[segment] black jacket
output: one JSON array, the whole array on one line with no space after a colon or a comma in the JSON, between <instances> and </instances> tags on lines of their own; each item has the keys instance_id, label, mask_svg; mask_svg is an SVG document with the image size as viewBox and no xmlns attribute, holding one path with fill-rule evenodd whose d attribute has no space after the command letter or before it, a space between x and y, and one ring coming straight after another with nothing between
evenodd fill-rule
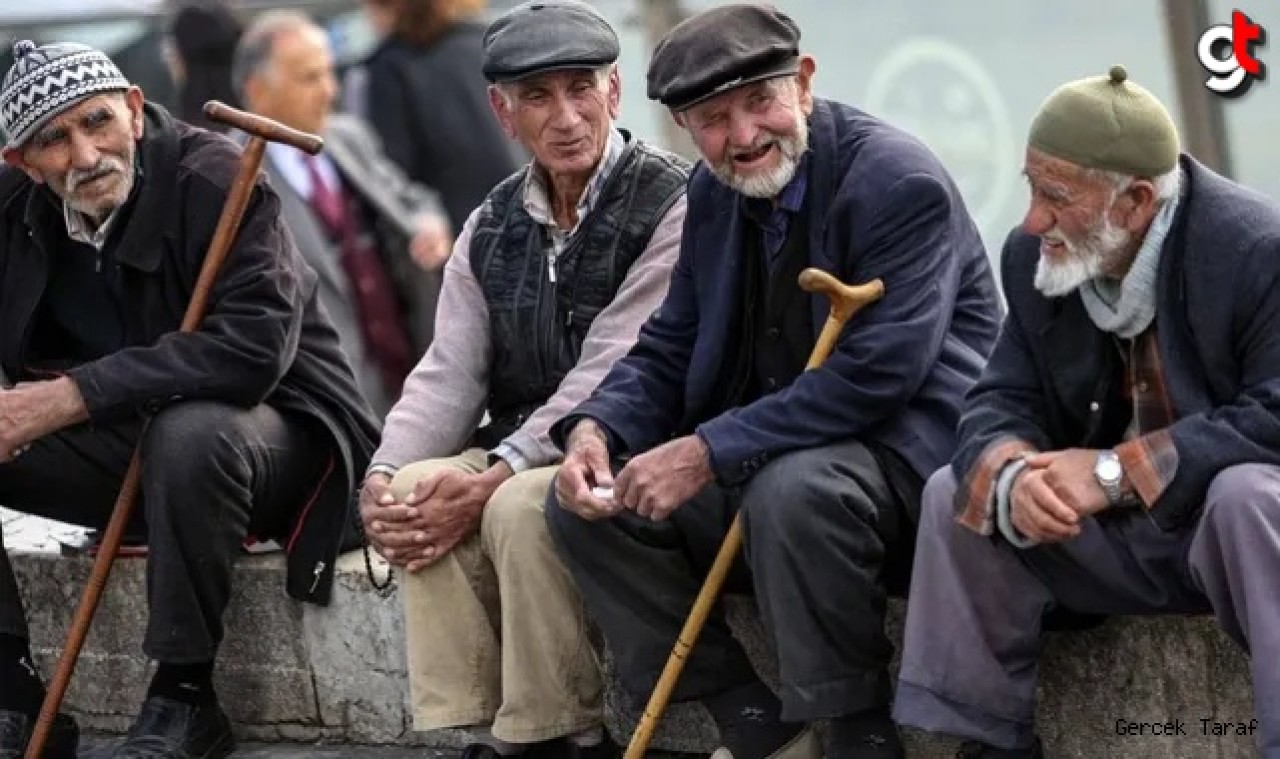
<instances>
[{"instance_id":1,"label":"black jacket","mask_svg":"<svg viewBox=\"0 0 1280 759\"><path fill-rule=\"evenodd\" d=\"M485 26L467 20L454 25L429 47L419 48L392 38L383 42L364 64L368 92L364 114L380 136L387 155L413 179L439 192L455 232L460 231L471 212L480 206L490 190L520 168L526 157L503 133L490 108L486 82L481 73L481 41Z\"/></svg>"},{"instance_id":2,"label":"black jacket","mask_svg":"<svg viewBox=\"0 0 1280 759\"><path fill-rule=\"evenodd\" d=\"M351 521L352 491L375 446L380 427L359 394L332 325L316 304L316 273L304 264L280 219L279 199L260 174L232 249L217 280L200 331L177 333L238 165L241 150L227 138L178 122L159 106L147 104L145 135L138 145L143 175L115 250L122 302L133 306L124 313L125 349L68 369L86 403L93 424L107 424L153 415L165 406L187 399L212 399L248 407L262 403L311 417L330 433L334 446L335 464L312 502L301 492L289 534L279 537L288 550L288 593L299 600L323 604L329 601L334 562ZM33 379L31 336L34 316L47 283L46 239L66 233L58 200L17 170L0 168L0 365L11 380Z\"/></svg>"}]
</instances>

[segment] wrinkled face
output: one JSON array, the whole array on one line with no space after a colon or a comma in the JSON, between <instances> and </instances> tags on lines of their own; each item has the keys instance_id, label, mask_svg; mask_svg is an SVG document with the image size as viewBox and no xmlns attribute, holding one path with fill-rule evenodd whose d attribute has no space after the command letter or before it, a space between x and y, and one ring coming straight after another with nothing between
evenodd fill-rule
<instances>
[{"instance_id":1,"label":"wrinkled face","mask_svg":"<svg viewBox=\"0 0 1280 759\"><path fill-rule=\"evenodd\" d=\"M1031 189L1030 205L1022 225L1025 232L1041 237L1040 254L1034 285L1046 296L1054 297L1068 294L1089 280L1124 269L1128 265L1134 234L1124 223L1124 197L1118 196L1117 187L1105 178L1091 174L1075 165L1028 148L1024 172Z\"/></svg>"},{"instance_id":2,"label":"wrinkled face","mask_svg":"<svg viewBox=\"0 0 1280 759\"><path fill-rule=\"evenodd\" d=\"M615 66L607 74L589 69L575 69L547 72L496 87L490 87L491 105L508 136L515 138L532 153L537 163L551 175L590 175L603 156L613 123L620 111L621 82Z\"/></svg>"},{"instance_id":3,"label":"wrinkled face","mask_svg":"<svg viewBox=\"0 0 1280 759\"><path fill-rule=\"evenodd\" d=\"M722 182L748 197L771 198L777 196L791 180L808 146L807 118L812 110L811 78L815 67L813 58L802 57L799 74L751 83L696 104L676 116L677 123L687 129L703 158Z\"/></svg>"},{"instance_id":4,"label":"wrinkled face","mask_svg":"<svg viewBox=\"0 0 1280 759\"><path fill-rule=\"evenodd\" d=\"M337 95L338 87L328 41L322 29L312 27L302 27L278 33L272 43L270 59L262 69L249 77L245 84L245 96L251 110L301 131L318 134L323 132Z\"/></svg>"},{"instance_id":5,"label":"wrinkled face","mask_svg":"<svg viewBox=\"0 0 1280 759\"><path fill-rule=\"evenodd\" d=\"M135 87L123 93L108 93L88 98L45 124L19 149L6 151L4 157L7 162L21 169L36 182L45 183L72 208L100 222L128 199L136 177L135 166L136 143L143 135L143 94Z\"/></svg>"}]
</instances>

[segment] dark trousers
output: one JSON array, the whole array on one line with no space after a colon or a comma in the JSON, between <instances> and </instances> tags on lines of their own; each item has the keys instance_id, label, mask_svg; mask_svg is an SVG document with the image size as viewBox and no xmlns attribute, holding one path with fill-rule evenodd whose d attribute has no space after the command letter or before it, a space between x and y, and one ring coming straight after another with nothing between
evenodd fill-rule
<instances>
[{"instance_id":1,"label":"dark trousers","mask_svg":"<svg viewBox=\"0 0 1280 759\"><path fill-rule=\"evenodd\" d=\"M586 521L559 506L552 492L546 510L551 535L611 649L624 687L642 703L654 686L734 515L742 511L744 548L726 584L725 592L754 592L765 628L778 656L784 719L795 722L829 718L889 704L888 666L893 649L884 631L884 615L892 579L905 588L914 532L905 500L919 497L921 482L903 466L884 466L888 452L877 455L861 443L849 442L785 454L765 466L742 488L708 487L664 522L653 522L628 512L612 519ZM674 700L697 699L753 681L757 676L718 607L702 631L674 693Z\"/></svg>"},{"instance_id":2,"label":"dark trousers","mask_svg":"<svg viewBox=\"0 0 1280 759\"><path fill-rule=\"evenodd\" d=\"M319 479L329 455L327 437L307 423L264 405L248 409L214 402L194 401L176 404L156 415L147 426L142 441L141 495L129 532L144 535L148 544L146 584L150 614L143 651L158 662L180 664L213 660L223 635L222 616L230 596L233 561L246 535L275 536L286 532L294 510L300 507ZM0 464L0 504L12 509L70 523L102 529L108 521L141 428L137 422L118 426L79 425L37 441L12 463ZM24 611L7 554L0 548L0 632L27 638Z\"/></svg>"}]
</instances>

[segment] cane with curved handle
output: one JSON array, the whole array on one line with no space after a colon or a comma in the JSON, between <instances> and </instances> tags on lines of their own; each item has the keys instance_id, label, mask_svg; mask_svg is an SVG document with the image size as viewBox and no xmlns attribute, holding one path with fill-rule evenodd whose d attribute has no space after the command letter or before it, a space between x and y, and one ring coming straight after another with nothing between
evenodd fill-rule
<instances>
[{"instance_id":1,"label":"cane with curved handle","mask_svg":"<svg viewBox=\"0 0 1280 759\"><path fill-rule=\"evenodd\" d=\"M713 608L742 543L740 513L733 520L640 719L625 754L625 759L642 759L682 671L686 660ZM815 268L806 268L799 276L799 286L808 292L825 294L830 302L829 316L819 335L806 366L806 371L820 366L831 354L845 325L857 311L881 298L885 289L879 278L861 285L846 285L829 273Z\"/></svg>"},{"instance_id":2,"label":"cane with curved handle","mask_svg":"<svg viewBox=\"0 0 1280 759\"><path fill-rule=\"evenodd\" d=\"M215 280L230 251L258 175L267 141L286 143L313 155L323 148L322 138L295 130L260 116L235 109L217 101L209 101L203 109L210 119L239 129L250 136L240 158L238 168L210 242L180 328L182 332L194 331L202 321ZM68 632L67 638L23 758L40 759L91 625L136 502L140 486L140 453L135 449L100 544L86 587Z\"/></svg>"}]
</instances>

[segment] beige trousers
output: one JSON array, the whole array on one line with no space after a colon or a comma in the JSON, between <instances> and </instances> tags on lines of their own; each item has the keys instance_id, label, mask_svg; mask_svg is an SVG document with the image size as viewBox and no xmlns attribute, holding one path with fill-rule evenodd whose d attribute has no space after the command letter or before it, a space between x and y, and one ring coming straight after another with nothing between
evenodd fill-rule
<instances>
[{"instance_id":1,"label":"beige trousers","mask_svg":"<svg viewBox=\"0 0 1280 759\"><path fill-rule=\"evenodd\" d=\"M544 523L543 506L557 467L548 467L520 472L500 486L485 507L479 531L434 564L418 572L402 575L401 592L404 600L408 664L414 726L419 730L490 724L493 736L513 743L532 743L570 734L602 724L602 686L599 661L588 635L585 610L573 582L557 555ZM485 451L471 449L456 457L415 463L401 469L391 485L399 498L409 494L417 481L444 466L475 473L487 468Z\"/></svg>"}]
</instances>

